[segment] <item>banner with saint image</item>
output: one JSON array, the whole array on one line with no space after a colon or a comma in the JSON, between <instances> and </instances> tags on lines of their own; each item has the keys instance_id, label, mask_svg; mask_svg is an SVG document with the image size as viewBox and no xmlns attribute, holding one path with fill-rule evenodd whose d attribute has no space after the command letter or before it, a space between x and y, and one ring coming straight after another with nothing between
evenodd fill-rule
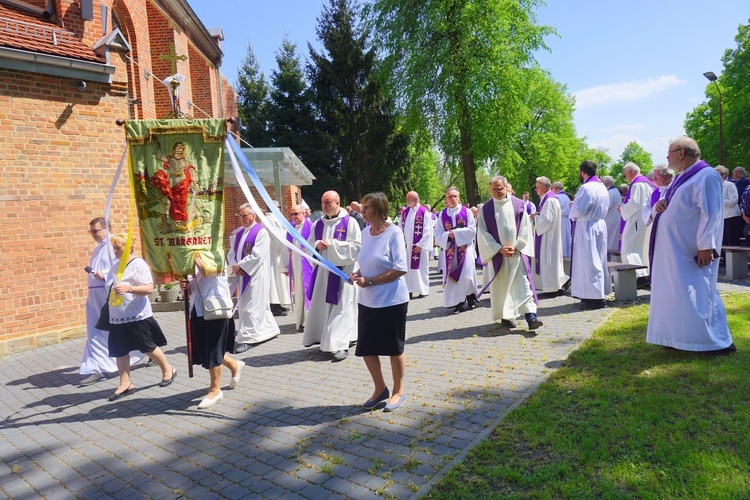
<instances>
[{"instance_id":1,"label":"banner with saint image","mask_svg":"<svg viewBox=\"0 0 750 500\"><path fill-rule=\"evenodd\" d=\"M179 278L193 273L194 258L201 255L206 274L210 275L224 269L223 230L223 208L224 142L226 135L226 121L222 119L167 119L163 120L129 120L125 125L129 151L129 163L145 256L155 274L172 274Z\"/></svg>"}]
</instances>

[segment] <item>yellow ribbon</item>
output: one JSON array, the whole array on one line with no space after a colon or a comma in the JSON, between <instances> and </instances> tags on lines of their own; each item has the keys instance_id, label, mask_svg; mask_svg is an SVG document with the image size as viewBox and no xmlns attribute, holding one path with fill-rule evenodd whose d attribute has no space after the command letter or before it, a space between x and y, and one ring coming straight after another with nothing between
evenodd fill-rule
<instances>
[{"instance_id":1,"label":"yellow ribbon","mask_svg":"<svg viewBox=\"0 0 750 500\"><path fill-rule=\"evenodd\" d=\"M129 223L127 236L121 259L120 259L116 273L116 283L120 283L124 274L125 267L126 267L130 257L133 238L133 207L135 203L134 186L134 181L130 178L133 176L132 159L132 155L128 154L128 180L130 196L129 205ZM110 293L109 303L114 307L118 307L122 302L123 296L116 293L113 287Z\"/></svg>"}]
</instances>

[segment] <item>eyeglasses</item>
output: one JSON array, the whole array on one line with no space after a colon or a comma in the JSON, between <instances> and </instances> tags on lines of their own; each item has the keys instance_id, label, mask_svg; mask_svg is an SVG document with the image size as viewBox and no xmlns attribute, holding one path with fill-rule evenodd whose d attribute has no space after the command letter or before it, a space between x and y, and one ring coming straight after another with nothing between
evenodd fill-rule
<instances>
[{"instance_id":1,"label":"eyeglasses","mask_svg":"<svg viewBox=\"0 0 750 500\"><path fill-rule=\"evenodd\" d=\"M242 218L247 218L252 216L255 214L243 214L239 213L241 214L235 214L235 216Z\"/></svg>"},{"instance_id":2,"label":"eyeglasses","mask_svg":"<svg viewBox=\"0 0 750 500\"><path fill-rule=\"evenodd\" d=\"M300 215L305 213L303 212L291 212L290 214L291 216L295 216Z\"/></svg>"},{"instance_id":3,"label":"eyeglasses","mask_svg":"<svg viewBox=\"0 0 750 500\"><path fill-rule=\"evenodd\" d=\"M91 229L87 231L91 234L97 234L99 232L104 230L104 228L99 228L101 229Z\"/></svg>"},{"instance_id":4,"label":"eyeglasses","mask_svg":"<svg viewBox=\"0 0 750 500\"><path fill-rule=\"evenodd\" d=\"M494 187L490 189L494 192L501 192L506 190L506 188L504 187Z\"/></svg>"},{"instance_id":5,"label":"eyeglasses","mask_svg":"<svg viewBox=\"0 0 750 500\"><path fill-rule=\"evenodd\" d=\"M678 148L680 149L668 150L668 154L671 154L675 152L683 150L681 149L683 148Z\"/></svg>"}]
</instances>

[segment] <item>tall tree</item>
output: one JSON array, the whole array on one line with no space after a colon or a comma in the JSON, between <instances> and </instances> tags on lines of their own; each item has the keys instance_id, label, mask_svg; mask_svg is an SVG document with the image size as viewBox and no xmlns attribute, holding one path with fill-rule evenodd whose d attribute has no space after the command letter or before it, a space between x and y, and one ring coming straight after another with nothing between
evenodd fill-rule
<instances>
[{"instance_id":1,"label":"tall tree","mask_svg":"<svg viewBox=\"0 0 750 500\"><path fill-rule=\"evenodd\" d=\"M536 25L534 8L541 4L541 0L445 0L433 2L406 2L402 0L375 0L367 8L367 15L386 53L385 74L390 75L390 88L406 111L407 123L414 128L425 127L431 131L448 162L462 163L468 202L475 204L479 202L476 175L476 159L497 158L501 155L511 155L510 161L519 159L512 148L519 130L528 119L529 112L524 99L527 78L523 73L534 65L533 52L544 47L543 36L553 32L551 28Z\"/></svg>"},{"instance_id":2,"label":"tall tree","mask_svg":"<svg viewBox=\"0 0 750 500\"><path fill-rule=\"evenodd\" d=\"M618 161L613 164L609 174L614 178L617 184L626 182L623 173L623 169L626 163L631 162L635 163L640 169L642 175L645 175L653 169L653 161L650 153L648 152L635 141L631 141L626 146Z\"/></svg>"},{"instance_id":3,"label":"tall tree","mask_svg":"<svg viewBox=\"0 0 750 500\"><path fill-rule=\"evenodd\" d=\"M387 99L375 75L377 61L375 48L371 44L369 32L359 21L359 6L354 0L330 0L318 19L317 34L323 48L319 53L309 45L310 55L307 71L319 130L326 138L329 157L324 170L338 178L342 195L350 199L358 199L369 191L381 190L388 194L397 181L407 177L409 136L400 131L392 102Z\"/></svg>"},{"instance_id":4,"label":"tall tree","mask_svg":"<svg viewBox=\"0 0 750 500\"><path fill-rule=\"evenodd\" d=\"M268 146L266 111L269 87L264 75L261 71L251 44L247 43L247 51L238 74L238 80L236 86L238 97L238 109L241 127L241 138L252 146Z\"/></svg>"}]
</instances>

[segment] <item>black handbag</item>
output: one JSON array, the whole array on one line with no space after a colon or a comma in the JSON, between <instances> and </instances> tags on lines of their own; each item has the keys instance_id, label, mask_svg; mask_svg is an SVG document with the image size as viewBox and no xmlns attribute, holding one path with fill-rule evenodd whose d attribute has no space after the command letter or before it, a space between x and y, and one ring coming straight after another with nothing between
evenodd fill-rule
<instances>
[{"instance_id":1,"label":"black handbag","mask_svg":"<svg viewBox=\"0 0 750 500\"><path fill-rule=\"evenodd\" d=\"M98 320L94 328L104 331L110 331L109 300L109 296L112 290L108 290L107 299L100 312Z\"/></svg>"}]
</instances>

